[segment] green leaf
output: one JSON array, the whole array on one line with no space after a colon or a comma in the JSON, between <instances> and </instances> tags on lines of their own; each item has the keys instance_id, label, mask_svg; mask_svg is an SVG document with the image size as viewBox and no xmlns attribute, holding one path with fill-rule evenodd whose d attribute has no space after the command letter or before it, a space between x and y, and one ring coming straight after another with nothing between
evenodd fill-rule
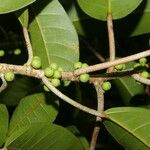
<instances>
[{"instance_id":1,"label":"green leaf","mask_svg":"<svg viewBox=\"0 0 150 150\"><path fill-rule=\"evenodd\" d=\"M149 27L150 21L149 16L150 18L150 1L143 1L140 6L140 7L137 8L136 11L127 17L124 18L116 21L115 20L114 25L115 29L116 37L122 37L135 36L150 33L150 29ZM101 35L102 37L104 36L106 31L104 29L106 25L105 22L101 21L98 21L90 17L89 17L79 9L75 2L67 9L67 12L76 29L78 33L79 34L83 36L97 36ZM98 27L101 26L101 28ZM123 34L120 34L121 33Z\"/></svg>"},{"instance_id":2,"label":"green leaf","mask_svg":"<svg viewBox=\"0 0 150 150\"><path fill-rule=\"evenodd\" d=\"M129 77L125 77L121 78L113 80L113 81L115 84L117 88L117 91L118 89L121 96L123 101L124 101L125 105L127 105L131 104L130 102L133 97L144 93L144 85L137 82L133 78ZM127 69L132 68L133 68L133 67L135 63L136 62L129 62L131 63L127 63L126 66Z\"/></svg>"},{"instance_id":3,"label":"green leaf","mask_svg":"<svg viewBox=\"0 0 150 150\"><path fill-rule=\"evenodd\" d=\"M1 93L0 98L0 102L5 104L9 106L13 106L18 104L21 99L31 92L32 87L33 89L33 84L31 79L26 77L16 77L16 78L13 82L8 84L8 86L5 91Z\"/></svg>"},{"instance_id":4,"label":"green leaf","mask_svg":"<svg viewBox=\"0 0 150 150\"><path fill-rule=\"evenodd\" d=\"M85 34L85 29L83 25L82 26L83 21L85 21L89 19L89 17L82 12L78 5L76 5L76 2L73 2L73 3L69 8L67 11L68 15L70 19L74 25L78 33L78 34L86 36L85 35L86 33Z\"/></svg>"},{"instance_id":5,"label":"green leaf","mask_svg":"<svg viewBox=\"0 0 150 150\"><path fill-rule=\"evenodd\" d=\"M36 1L37 0L14 0L16 1L10 0L0 0L0 5L1 3L0 8L0 14L3 14L12 12L18 10L27 6Z\"/></svg>"},{"instance_id":6,"label":"green leaf","mask_svg":"<svg viewBox=\"0 0 150 150\"><path fill-rule=\"evenodd\" d=\"M6 106L2 104L0 104L0 147L4 144L6 137L6 136L8 129L9 116L8 113Z\"/></svg>"},{"instance_id":7,"label":"green leaf","mask_svg":"<svg viewBox=\"0 0 150 150\"><path fill-rule=\"evenodd\" d=\"M143 11L143 7L136 12L133 17L139 18L138 22L137 22L135 27L132 33L131 32L131 36L136 36L138 35L150 33L150 29L149 27L150 21L149 17L150 19L150 1L148 0L146 1L144 1L146 2L142 4L147 6L143 6L145 7ZM140 15L140 19L139 17ZM132 20L133 22L133 19Z\"/></svg>"},{"instance_id":8,"label":"green leaf","mask_svg":"<svg viewBox=\"0 0 150 150\"><path fill-rule=\"evenodd\" d=\"M21 128L10 136L7 140L5 146L9 148L7 149L13 149L18 150L22 149L23 150L41 150L39 149L48 150L83 150L81 145L78 139L70 132L66 129L60 126L52 124L48 124L44 123L43 124L35 123L37 124L32 124L32 125Z\"/></svg>"},{"instance_id":9,"label":"green leaf","mask_svg":"<svg viewBox=\"0 0 150 150\"><path fill-rule=\"evenodd\" d=\"M126 107L121 107L117 108L113 108L106 111L104 112L106 113L109 120L105 120L104 123L105 126L109 132L125 149L130 150L149 150L150 148L150 134L149 136L150 130L150 110L142 108Z\"/></svg>"},{"instance_id":10,"label":"green leaf","mask_svg":"<svg viewBox=\"0 0 150 150\"><path fill-rule=\"evenodd\" d=\"M112 11L111 12L113 17L113 19L118 19L122 18L126 16L136 9L140 3L143 1L141 0L123 0L125 1L119 0L78 0L78 2L82 10L90 16L97 19L102 20L106 20L108 12Z\"/></svg>"},{"instance_id":11,"label":"green leaf","mask_svg":"<svg viewBox=\"0 0 150 150\"><path fill-rule=\"evenodd\" d=\"M29 17L28 9L25 8L25 9L20 10L16 12L16 14L18 18L18 19L20 22L22 26L27 28L28 27L28 23Z\"/></svg>"},{"instance_id":12,"label":"green leaf","mask_svg":"<svg viewBox=\"0 0 150 150\"><path fill-rule=\"evenodd\" d=\"M32 124L36 122L40 123L45 122L49 122L49 123L54 121L56 117L58 112L57 107L58 107L58 103L53 101L53 99L47 99L45 95L41 93L32 95L26 97L21 100L18 106L14 112L12 117L11 120L9 130L9 136L13 132L19 129L20 127ZM46 104L46 100L51 100L51 105Z\"/></svg>"},{"instance_id":13,"label":"green leaf","mask_svg":"<svg viewBox=\"0 0 150 150\"><path fill-rule=\"evenodd\" d=\"M77 128L76 126L69 126L66 128L70 131L78 138L82 145L83 149L84 150L89 150L89 144L86 138L86 137L83 136Z\"/></svg>"},{"instance_id":14,"label":"green leaf","mask_svg":"<svg viewBox=\"0 0 150 150\"><path fill-rule=\"evenodd\" d=\"M94 19L84 13L79 6L76 1L73 1L72 3L67 10L68 15L73 24L77 31L77 32L79 35L91 38L96 36L100 36L100 34L103 38L106 33L106 30L104 30L106 26L105 22L97 20ZM101 26L101 28L98 27Z\"/></svg>"},{"instance_id":15,"label":"green leaf","mask_svg":"<svg viewBox=\"0 0 150 150\"><path fill-rule=\"evenodd\" d=\"M150 18L150 1L143 1L140 6L141 7L138 7L135 12L122 19L115 21L114 24L115 29L116 37L123 37L136 36L144 34L150 33L150 29L149 27L150 21L149 16ZM79 34L83 36L97 36L101 35L103 37L105 34L106 30L104 30L106 25L105 22L96 20L86 16L78 7L77 5L73 3L69 8L67 11L69 16L73 23L78 33ZM101 26L101 28L98 27Z\"/></svg>"},{"instance_id":16,"label":"green leaf","mask_svg":"<svg viewBox=\"0 0 150 150\"><path fill-rule=\"evenodd\" d=\"M48 66L52 63L54 62L59 64L65 71L73 70L73 64L78 61L79 57L79 46L77 34L72 24L63 8L58 1L59 0L55 0L51 1L47 4L43 3L46 1L41 1L41 3L35 3L37 4L32 6L32 11L35 15L31 23L29 28L30 32L34 55L37 55L41 57L42 61L42 67L44 68ZM38 13L39 9L38 10L39 6L41 6L41 11L39 12Z\"/></svg>"},{"instance_id":17,"label":"green leaf","mask_svg":"<svg viewBox=\"0 0 150 150\"><path fill-rule=\"evenodd\" d=\"M139 95L144 93L144 85L137 82L132 78L130 77L123 77L125 78L120 78L115 80L114 82L116 85L117 89L118 89L121 96L123 100L126 105L129 105L131 100L134 96Z\"/></svg>"}]
</instances>

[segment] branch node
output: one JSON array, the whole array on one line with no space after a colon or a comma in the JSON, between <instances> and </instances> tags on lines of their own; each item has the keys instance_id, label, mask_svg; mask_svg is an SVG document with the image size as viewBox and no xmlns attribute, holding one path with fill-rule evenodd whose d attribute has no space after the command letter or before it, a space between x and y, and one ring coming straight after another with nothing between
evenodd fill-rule
<instances>
[{"instance_id":1,"label":"branch node","mask_svg":"<svg viewBox=\"0 0 150 150\"><path fill-rule=\"evenodd\" d=\"M32 61L33 55L32 45L31 44L28 31L26 27L23 27L23 33L25 41L26 47L27 47L28 55L28 59L26 63L26 65L30 65Z\"/></svg>"}]
</instances>

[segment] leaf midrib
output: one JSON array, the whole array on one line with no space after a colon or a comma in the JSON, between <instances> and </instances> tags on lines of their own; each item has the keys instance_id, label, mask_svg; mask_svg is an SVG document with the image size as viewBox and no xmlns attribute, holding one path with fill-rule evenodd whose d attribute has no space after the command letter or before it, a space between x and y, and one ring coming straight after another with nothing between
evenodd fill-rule
<instances>
[{"instance_id":1,"label":"leaf midrib","mask_svg":"<svg viewBox=\"0 0 150 150\"><path fill-rule=\"evenodd\" d=\"M139 137L140 136L135 135L137 134L129 130L128 129L128 128L123 125L115 119L111 117L111 119L108 115L108 119L114 123L119 126L124 130L128 132L128 133L136 138L138 139L136 140L138 140L143 143L143 144L149 148L150 148L150 145L146 144L144 139Z\"/></svg>"},{"instance_id":2,"label":"leaf midrib","mask_svg":"<svg viewBox=\"0 0 150 150\"><path fill-rule=\"evenodd\" d=\"M46 41L44 39L44 35L42 31L42 27L41 27L39 22L38 17L35 17L35 19L39 28L39 30L41 34L43 42L43 44L45 48L47 56L48 64L50 64L50 58L48 57L49 55L48 54L48 50L46 44L45 45Z\"/></svg>"},{"instance_id":3,"label":"leaf midrib","mask_svg":"<svg viewBox=\"0 0 150 150\"><path fill-rule=\"evenodd\" d=\"M134 93L133 93L131 89L130 91L126 83L123 79L119 79L122 83L129 93L130 94L132 95L130 96L134 96Z\"/></svg>"},{"instance_id":4,"label":"leaf midrib","mask_svg":"<svg viewBox=\"0 0 150 150\"><path fill-rule=\"evenodd\" d=\"M24 117L22 117L21 121L20 119L18 123L18 120L16 124L11 130L11 134L14 130L15 132L15 130L19 124L21 122L25 119L32 113L37 109L40 108L36 106L41 106L42 100L38 99L37 102L38 103L33 104L35 105L31 107L33 108L30 107L30 110L26 113L24 113ZM31 124L30 121L29 123ZM10 131L9 130L9 132L10 132Z\"/></svg>"}]
</instances>

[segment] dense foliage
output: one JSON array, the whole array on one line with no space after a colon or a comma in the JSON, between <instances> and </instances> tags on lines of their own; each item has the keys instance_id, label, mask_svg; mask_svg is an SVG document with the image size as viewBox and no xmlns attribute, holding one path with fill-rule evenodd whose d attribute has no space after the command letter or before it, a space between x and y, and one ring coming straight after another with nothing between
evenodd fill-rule
<instances>
[{"instance_id":1,"label":"dense foliage","mask_svg":"<svg viewBox=\"0 0 150 150\"><path fill-rule=\"evenodd\" d=\"M1 80L0 95L0 144L1 150L69 150L108 150L112 149L121 150L133 150L137 149L146 150L150 150L150 91L149 87L150 83L150 67L149 60L150 52L149 48L150 24L150 0L58 0L0 0L0 59L0 76Z\"/></svg>"}]
</instances>

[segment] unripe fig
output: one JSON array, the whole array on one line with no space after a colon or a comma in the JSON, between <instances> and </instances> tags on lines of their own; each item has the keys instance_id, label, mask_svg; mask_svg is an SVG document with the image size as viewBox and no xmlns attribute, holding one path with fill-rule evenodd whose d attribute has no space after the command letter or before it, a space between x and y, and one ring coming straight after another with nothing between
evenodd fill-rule
<instances>
[{"instance_id":1,"label":"unripe fig","mask_svg":"<svg viewBox=\"0 0 150 150\"><path fill-rule=\"evenodd\" d=\"M139 59L139 63L142 65L145 65L147 62L147 58L144 57Z\"/></svg>"},{"instance_id":2,"label":"unripe fig","mask_svg":"<svg viewBox=\"0 0 150 150\"><path fill-rule=\"evenodd\" d=\"M87 63L83 63L81 67L82 68L88 67L88 64Z\"/></svg>"},{"instance_id":3,"label":"unripe fig","mask_svg":"<svg viewBox=\"0 0 150 150\"><path fill-rule=\"evenodd\" d=\"M74 65L74 69L78 69L82 67L82 63L80 62L76 62Z\"/></svg>"},{"instance_id":4,"label":"unripe fig","mask_svg":"<svg viewBox=\"0 0 150 150\"><path fill-rule=\"evenodd\" d=\"M51 63L50 66L52 69L57 70L59 67L57 63Z\"/></svg>"},{"instance_id":5,"label":"unripe fig","mask_svg":"<svg viewBox=\"0 0 150 150\"><path fill-rule=\"evenodd\" d=\"M105 82L103 82L102 87L103 90L106 91L110 90L111 88L111 83L107 81Z\"/></svg>"},{"instance_id":6,"label":"unripe fig","mask_svg":"<svg viewBox=\"0 0 150 150\"><path fill-rule=\"evenodd\" d=\"M37 59L40 60L42 59L38 56L34 56L33 59Z\"/></svg>"},{"instance_id":7,"label":"unripe fig","mask_svg":"<svg viewBox=\"0 0 150 150\"><path fill-rule=\"evenodd\" d=\"M4 50L0 50L0 57L3 57L5 55L5 51Z\"/></svg>"},{"instance_id":8,"label":"unripe fig","mask_svg":"<svg viewBox=\"0 0 150 150\"><path fill-rule=\"evenodd\" d=\"M88 74L84 73L86 74L82 74L79 76L79 80L84 83L86 83L89 79L90 78L89 74Z\"/></svg>"},{"instance_id":9,"label":"unripe fig","mask_svg":"<svg viewBox=\"0 0 150 150\"><path fill-rule=\"evenodd\" d=\"M10 71L9 71L5 73L4 76L5 80L9 82L14 80L15 79L15 75L14 72Z\"/></svg>"},{"instance_id":10,"label":"unripe fig","mask_svg":"<svg viewBox=\"0 0 150 150\"><path fill-rule=\"evenodd\" d=\"M143 72L139 74L144 78L149 78L149 73L147 71L143 71Z\"/></svg>"},{"instance_id":11,"label":"unripe fig","mask_svg":"<svg viewBox=\"0 0 150 150\"><path fill-rule=\"evenodd\" d=\"M47 78L48 76L48 78L53 76L54 72L54 70L52 68L48 67L44 70L44 73Z\"/></svg>"},{"instance_id":12,"label":"unripe fig","mask_svg":"<svg viewBox=\"0 0 150 150\"><path fill-rule=\"evenodd\" d=\"M50 91L48 87L45 85L44 84L43 89L47 92L49 92Z\"/></svg>"},{"instance_id":13,"label":"unripe fig","mask_svg":"<svg viewBox=\"0 0 150 150\"><path fill-rule=\"evenodd\" d=\"M60 66L58 69L58 71L63 72L63 70Z\"/></svg>"},{"instance_id":14,"label":"unripe fig","mask_svg":"<svg viewBox=\"0 0 150 150\"><path fill-rule=\"evenodd\" d=\"M53 76L53 78L57 78L57 79L61 78L62 74L63 73L57 70L55 70Z\"/></svg>"},{"instance_id":15,"label":"unripe fig","mask_svg":"<svg viewBox=\"0 0 150 150\"><path fill-rule=\"evenodd\" d=\"M21 54L21 50L19 49L15 49L14 51L14 55L20 55Z\"/></svg>"},{"instance_id":16,"label":"unripe fig","mask_svg":"<svg viewBox=\"0 0 150 150\"><path fill-rule=\"evenodd\" d=\"M36 69L42 68L41 67L41 60L38 56L34 56L36 57L33 57L33 59L31 63L31 66Z\"/></svg>"},{"instance_id":17,"label":"unripe fig","mask_svg":"<svg viewBox=\"0 0 150 150\"><path fill-rule=\"evenodd\" d=\"M55 78L51 80L51 84L55 87L61 86L60 85L60 80L59 79L55 79Z\"/></svg>"},{"instance_id":18,"label":"unripe fig","mask_svg":"<svg viewBox=\"0 0 150 150\"><path fill-rule=\"evenodd\" d=\"M117 70L122 70L126 68L125 64L118 64L120 65L116 65L115 68Z\"/></svg>"}]
</instances>

